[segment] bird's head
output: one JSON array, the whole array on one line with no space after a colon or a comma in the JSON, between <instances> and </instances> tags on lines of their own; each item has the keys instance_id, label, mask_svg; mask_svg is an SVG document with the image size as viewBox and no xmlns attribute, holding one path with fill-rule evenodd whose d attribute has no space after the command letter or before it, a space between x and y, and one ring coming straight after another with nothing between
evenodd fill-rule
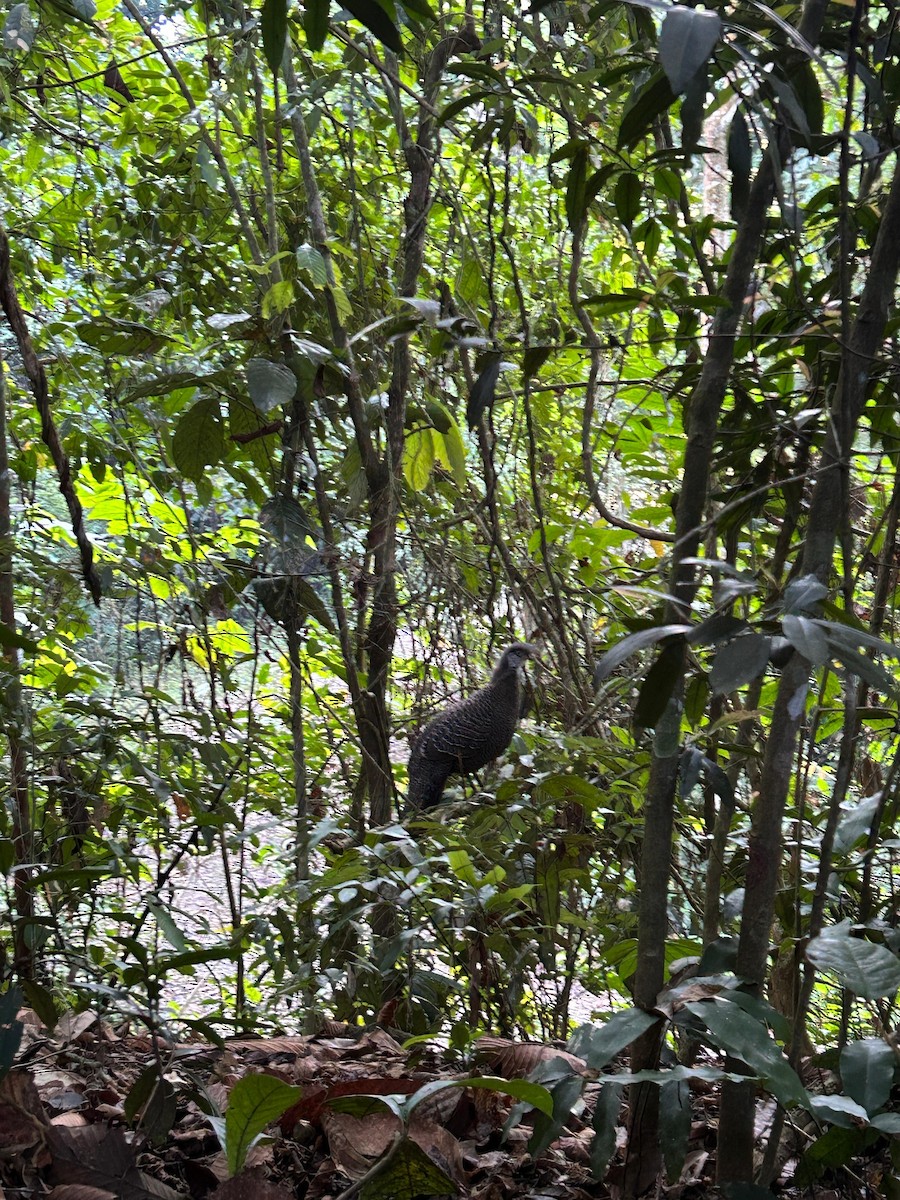
<instances>
[{"instance_id":1,"label":"bird's head","mask_svg":"<svg viewBox=\"0 0 900 1200\"><path fill-rule=\"evenodd\" d=\"M537 656L538 648L531 643L517 642L508 647L503 653L497 665L495 676L519 670L528 660Z\"/></svg>"}]
</instances>

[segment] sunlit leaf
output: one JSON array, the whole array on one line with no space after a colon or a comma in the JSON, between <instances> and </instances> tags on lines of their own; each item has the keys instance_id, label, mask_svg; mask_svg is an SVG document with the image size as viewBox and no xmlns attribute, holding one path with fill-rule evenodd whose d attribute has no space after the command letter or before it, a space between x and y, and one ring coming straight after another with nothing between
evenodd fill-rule
<instances>
[{"instance_id":1,"label":"sunlit leaf","mask_svg":"<svg viewBox=\"0 0 900 1200\"><path fill-rule=\"evenodd\" d=\"M434 435L430 428L422 428L407 434L404 447L403 466L404 476L413 491L422 491L427 485L435 462Z\"/></svg>"}]
</instances>

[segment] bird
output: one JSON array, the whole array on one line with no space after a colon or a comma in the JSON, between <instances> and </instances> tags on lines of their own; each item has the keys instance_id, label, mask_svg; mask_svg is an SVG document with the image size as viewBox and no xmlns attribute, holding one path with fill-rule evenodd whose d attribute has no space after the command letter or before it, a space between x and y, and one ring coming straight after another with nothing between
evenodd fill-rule
<instances>
[{"instance_id":1,"label":"bird","mask_svg":"<svg viewBox=\"0 0 900 1200\"><path fill-rule=\"evenodd\" d=\"M446 781L451 775L473 773L502 754L510 744L521 712L523 666L528 659L536 656L537 648L530 643L516 642L504 650L487 685L465 699L447 707L429 722L413 744L409 759L409 779L406 812L432 809L441 802Z\"/></svg>"}]
</instances>

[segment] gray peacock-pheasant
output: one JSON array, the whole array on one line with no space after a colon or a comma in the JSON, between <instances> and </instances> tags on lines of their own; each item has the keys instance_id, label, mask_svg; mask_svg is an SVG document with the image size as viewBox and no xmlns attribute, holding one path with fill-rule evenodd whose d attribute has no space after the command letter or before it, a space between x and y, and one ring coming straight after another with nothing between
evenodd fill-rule
<instances>
[{"instance_id":1,"label":"gray peacock-pheasant","mask_svg":"<svg viewBox=\"0 0 900 1200\"><path fill-rule=\"evenodd\" d=\"M429 722L414 742L410 755L407 812L433 808L440 803L447 780L453 774L471 774L501 755L510 744L521 712L523 667L526 661L538 653L533 644L518 642L508 647L501 656L487 685L462 701L452 704Z\"/></svg>"}]
</instances>

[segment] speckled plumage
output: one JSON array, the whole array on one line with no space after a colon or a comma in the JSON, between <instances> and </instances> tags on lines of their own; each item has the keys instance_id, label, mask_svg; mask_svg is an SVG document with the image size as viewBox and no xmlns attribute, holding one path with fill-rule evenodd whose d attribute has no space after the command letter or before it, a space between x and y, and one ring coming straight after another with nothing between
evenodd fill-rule
<instances>
[{"instance_id":1,"label":"speckled plumage","mask_svg":"<svg viewBox=\"0 0 900 1200\"><path fill-rule=\"evenodd\" d=\"M521 669L527 659L536 653L535 647L527 643L515 643L504 651L488 684L469 697L448 707L429 722L414 743L409 760L408 811L430 809L440 803L447 779L453 774L471 774L503 753L511 742L520 715L522 695Z\"/></svg>"}]
</instances>

